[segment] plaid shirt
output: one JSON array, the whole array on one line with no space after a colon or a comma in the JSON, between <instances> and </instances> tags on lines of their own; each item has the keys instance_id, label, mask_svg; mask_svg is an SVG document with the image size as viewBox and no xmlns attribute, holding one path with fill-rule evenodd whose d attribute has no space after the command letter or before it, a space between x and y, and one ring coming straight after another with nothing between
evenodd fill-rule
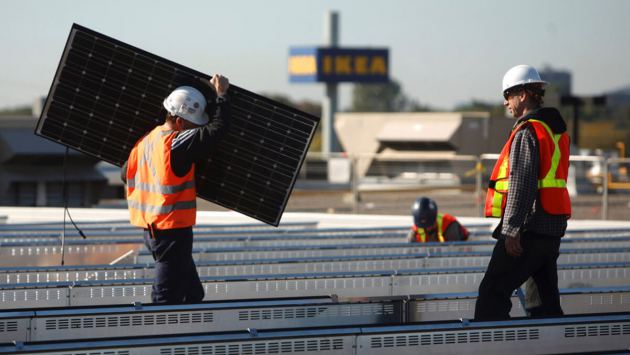
<instances>
[{"instance_id":1,"label":"plaid shirt","mask_svg":"<svg viewBox=\"0 0 630 355\"><path fill-rule=\"evenodd\" d=\"M516 133L510 149L509 162L510 173L508 182L509 186L507 201L502 221L501 232L502 236L513 237L520 231L529 231L539 234L560 237L564 235L567 227L567 220L566 216L551 215L544 212L538 200L538 187L539 155L538 140L533 130L529 127L520 130ZM525 120L520 118L516 123L515 127Z\"/></svg>"}]
</instances>

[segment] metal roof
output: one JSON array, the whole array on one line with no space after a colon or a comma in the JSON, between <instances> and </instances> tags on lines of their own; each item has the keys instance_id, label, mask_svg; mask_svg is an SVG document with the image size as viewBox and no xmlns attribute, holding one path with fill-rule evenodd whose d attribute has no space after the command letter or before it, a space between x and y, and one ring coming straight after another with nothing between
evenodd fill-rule
<instances>
[{"instance_id":1,"label":"metal roof","mask_svg":"<svg viewBox=\"0 0 630 355\"><path fill-rule=\"evenodd\" d=\"M377 139L381 142L448 142L459 128L461 124L461 118L457 117L444 117L439 119L427 119L420 121L393 121L385 123L377 135Z\"/></svg>"}]
</instances>

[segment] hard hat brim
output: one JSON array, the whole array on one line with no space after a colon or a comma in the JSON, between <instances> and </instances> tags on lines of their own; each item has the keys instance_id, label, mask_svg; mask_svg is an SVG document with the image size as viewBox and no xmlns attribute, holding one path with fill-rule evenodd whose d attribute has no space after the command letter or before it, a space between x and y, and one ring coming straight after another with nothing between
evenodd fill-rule
<instances>
[{"instance_id":1,"label":"hard hat brim","mask_svg":"<svg viewBox=\"0 0 630 355\"><path fill-rule=\"evenodd\" d=\"M197 125L201 126L206 125L209 121L209 116L204 111L203 115L199 116L185 115L177 115L175 116L180 117L185 120Z\"/></svg>"},{"instance_id":2,"label":"hard hat brim","mask_svg":"<svg viewBox=\"0 0 630 355\"><path fill-rule=\"evenodd\" d=\"M520 86L525 87L528 85L533 84L539 84L543 86L543 89L547 84L548 86L548 82L542 80L538 81L535 81L531 80L533 81L521 82L515 83L515 84L504 89L503 92L504 93L507 91Z\"/></svg>"},{"instance_id":3,"label":"hard hat brim","mask_svg":"<svg viewBox=\"0 0 630 355\"><path fill-rule=\"evenodd\" d=\"M200 126L205 125L209 122L209 118L208 114L204 112L201 116L196 118L195 120L186 118L184 116L183 118L195 124L200 125Z\"/></svg>"}]
</instances>

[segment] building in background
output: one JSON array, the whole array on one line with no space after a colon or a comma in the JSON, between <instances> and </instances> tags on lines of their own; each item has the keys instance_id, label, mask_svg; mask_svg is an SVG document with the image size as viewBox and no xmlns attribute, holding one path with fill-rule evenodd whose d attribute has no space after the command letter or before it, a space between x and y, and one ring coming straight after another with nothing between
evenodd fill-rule
<instances>
[{"instance_id":1,"label":"building in background","mask_svg":"<svg viewBox=\"0 0 630 355\"><path fill-rule=\"evenodd\" d=\"M630 86L626 86L615 90L612 90L606 93L607 101L608 105L613 108L626 107L630 107Z\"/></svg>"},{"instance_id":2,"label":"building in background","mask_svg":"<svg viewBox=\"0 0 630 355\"><path fill-rule=\"evenodd\" d=\"M539 72L541 79L549 83L547 90L546 97L547 94L570 95L572 92L572 75L570 71L564 70L560 70L554 69L549 66L546 66Z\"/></svg>"},{"instance_id":3,"label":"building in background","mask_svg":"<svg viewBox=\"0 0 630 355\"><path fill-rule=\"evenodd\" d=\"M425 112L423 113L337 113L335 125L342 147L349 156L362 157L356 161L355 171L358 177L373 176L385 176L392 179L414 181L419 183L456 185L464 182L465 177L475 163L477 156L486 153L498 153L515 120L502 117L492 117L486 112ZM467 175L473 180L474 175Z\"/></svg>"},{"instance_id":4,"label":"building in background","mask_svg":"<svg viewBox=\"0 0 630 355\"><path fill-rule=\"evenodd\" d=\"M65 147L35 135L34 128L37 122L38 111L38 105L33 106L33 115L8 117L0 117L0 205L19 206L63 206L64 179L66 184L68 200L68 206L81 207L91 206L98 203L101 191L107 186L107 180L95 167L97 159L70 149L66 160L65 179L63 168Z\"/></svg>"},{"instance_id":5,"label":"building in background","mask_svg":"<svg viewBox=\"0 0 630 355\"><path fill-rule=\"evenodd\" d=\"M546 65L539 72L541 79L549 83L548 84L545 89L544 105L551 107L561 108L561 96L570 96L572 92L572 73L567 70L555 69L548 65ZM510 115L506 108L506 116ZM565 117L565 119L571 118L573 117Z\"/></svg>"}]
</instances>

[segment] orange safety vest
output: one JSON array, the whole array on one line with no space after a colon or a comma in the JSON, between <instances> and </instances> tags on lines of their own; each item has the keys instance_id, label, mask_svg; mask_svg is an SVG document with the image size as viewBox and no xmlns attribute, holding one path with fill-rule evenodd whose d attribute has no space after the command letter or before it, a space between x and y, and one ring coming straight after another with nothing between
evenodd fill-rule
<instances>
[{"instance_id":1,"label":"orange safety vest","mask_svg":"<svg viewBox=\"0 0 630 355\"><path fill-rule=\"evenodd\" d=\"M538 120L530 119L515 128L504 146L491 174L489 187L486 195L485 212L485 217L502 217L507 201L509 170L509 156L511 145L516 133L523 127L527 125L533 127L539 144L539 155L538 198L544 211L552 215L571 215L571 203L568 191L566 187L569 164L569 149L570 139L566 133L555 134L546 123Z\"/></svg>"},{"instance_id":2,"label":"orange safety vest","mask_svg":"<svg viewBox=\"0 0 630 355\"><path fill-rule=\"evenodd\" d=\"M172 141L177 135L177 131L165 130L162 126L158 126L136 143L129 156L126 175L127 179L127 198L130 214L130 221L132 225L144 228L152 227L160 230L189 227L193 226L196 221L196 203L195 170L194 164L185 176L179 178L173 171L170 164L171 152L170 148Z\"/></svg>"},{"instance_id":3,"label":"orange safety vest","mask_svg":"<svg viewBox=\"0 0 630 355\"><path fill-rule=\"evenodd\" d=\"M445 242L444 234L452 222L453 222L457 219L449 214L443 213L445 214L438 213L436 220L437 224L437 236L439 242ZM428 233L425 228L420 228L413 224L412 229L415 233L416 238L416 242L421 243L427 242Z\"/></svg>"}]
</instances>

